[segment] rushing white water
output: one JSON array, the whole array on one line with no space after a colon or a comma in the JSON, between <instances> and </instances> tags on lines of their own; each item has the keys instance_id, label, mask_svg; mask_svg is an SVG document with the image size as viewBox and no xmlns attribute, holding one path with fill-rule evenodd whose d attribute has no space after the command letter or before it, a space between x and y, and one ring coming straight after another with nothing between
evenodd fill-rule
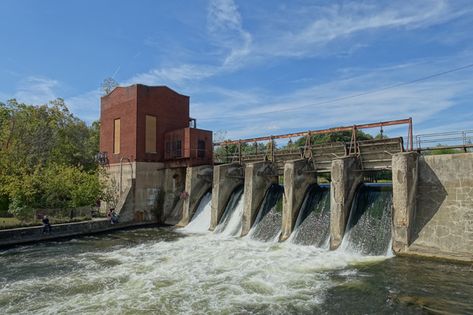
<instances>
[{"instance_id":1,"label":"rushing white water","mask_svg":"<svg viewBox=\"0 0 473 315\"><path fill-rule=\"evenodd\" d=\"M241 193L237 202L234 209L230 209L232 210L228 218L224 218L225 220L219 224L215 230L215 232L223 235L230 236L240 236L242 231L242 219L243 215L244 197Z\"/></svg>"},{"instance_id":2,"label":"rushing white water","mask_svg":"<svg viewBox=\"0 0 473 315\"><path fill-rule=\"evenodd\" d=\"M42 260L34 262L39 253L28 254L28 270L32 276L17 275L16 281L10 280L6 286L0 286L0 302L2 313L43 314L159 314L190 314L311 313L323 301L327 290L337 284L330 277L330 273L356 262L370 261L374 259L345 253L323 251L313 247L288 244L271 244L233 237L224 238L212 233L187 236L181 236L170 241L165 239L127 246L120 246L100 248L90 247L85 239L75 244L58 246ZM85 246L85 251L73 252L73 246ZM55 254L61 247L65 247L62 252Z\"/></svg>"},{"instance_id":3,"label":"rushing white water","mask_svg":"<svg viewBox=\"0 0 473 315\"><path fill-rule=\"evenodd\" d=\"M351 251L366 255L385 255L390 252L391 245L392 199L392 187L388 184L363 184L358 189L354 199L344 237L342 241L341 248L346 251Z\"/></svg>"},{"instance_id":4,"label":"rushing white water","mask_svg":"<svg viewBox=\"0 0 473 315\"><path fill-rule=\"evenodd\" d=\"M259 210L254 223L248 235L251 238L267 242L277 242L281 233L282 213L282 198L284 187L273 183L268 189Z\"/></svg>"},{"instance_id":5,"label":"rushing white water","mask_svg":"<svg viewBox=\"0 0 473 315\"><path fill-rule=\"evenodd\" d=\"M179 230L186 232L191 233L206 233L210 227L211 213L211 202L212 194L209 192L203 196L193 217L190 223L185 227Z\"/></svg>"}]
</instances>

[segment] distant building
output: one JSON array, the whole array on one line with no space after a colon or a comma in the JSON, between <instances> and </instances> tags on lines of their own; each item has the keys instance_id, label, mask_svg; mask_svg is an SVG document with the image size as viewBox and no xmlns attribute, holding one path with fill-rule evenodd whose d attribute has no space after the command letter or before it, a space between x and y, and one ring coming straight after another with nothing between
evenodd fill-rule
<instances>
[{"instance_id":1,"label":"distant building","mask_svg":"<svg viewBox=\"0 0 473 315\"><path fill-rule=\"evenodd\" d=\"M165 86L147 86L138 84L127 87L118 87L101 99L101 112L100 151L106 154L109 164L119 163L124 158L138 162L163 162L168 167L192 166L208 164L212 164L212 132L195 128L196 121L189 116L189 97L178 93Z\"/></svg>"}]
</instances>

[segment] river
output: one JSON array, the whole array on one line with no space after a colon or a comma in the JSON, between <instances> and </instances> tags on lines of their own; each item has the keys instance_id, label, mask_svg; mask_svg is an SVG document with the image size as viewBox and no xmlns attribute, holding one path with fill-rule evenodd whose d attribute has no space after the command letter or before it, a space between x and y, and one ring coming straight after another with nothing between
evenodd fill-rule
<instances>
[{"instance_id":1,"label":"river","mask_svg":"<svg viewBox=\"0 0 473 315\"><path fill-rule=\"evenodd\" d=\"M284 243L265 243L246 238L237 238L212 233L190 234L166 228L149 228L123 231L62 241L23 246L0 251L0 313L5 314L423 314L428 313L473 314L473 266L417 259L392 257L367 257L340 250L331 252L314 247Z\"/></svg>"}]
</instances>

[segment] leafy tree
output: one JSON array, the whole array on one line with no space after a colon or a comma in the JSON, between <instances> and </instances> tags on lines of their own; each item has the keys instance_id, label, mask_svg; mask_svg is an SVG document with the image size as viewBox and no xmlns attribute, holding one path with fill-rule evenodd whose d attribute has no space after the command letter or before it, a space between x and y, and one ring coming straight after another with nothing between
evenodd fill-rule
<instances>
[{"instance_id":1,"label":"leafy tree","mask_svg":"<svg viewBox=\"0 0 473 315\"><path fill-rule=\"evenodd\" d=\"M430 155L434 155L451 154L456 154L465 152L459 149L441 148L437 149L435 149L430 151L426 151L424 154Z\"/></svg>"},{"instance_id":2,"label":"leafy tree","mask_svg":"<svg viewBox=\"0 0 473 315\"><path fill-rule=\"evenodd\" d=\"M9 208L9 213L12 214L18 219L23 222L29 220L33 219L34 211L31 207L27 205L22 203L21 201L17 199L13 199L10 203Z\"/></svg>"},{"instance_id":3,"label":"leafy tree","mask_svg":"<svg viewBox=\"0 0 473 315\"><path fill-rule=\"evenodd\" d=\"M94 159L99 149L99 123L95 122L90 126L72 115L68 109L63 99L57 99L45 104L36 106L20 103L13 99L5 103L0 103L0 200L2 200L3 208L7 207L11 213L20 218L32 218L32 209L39 208L69 208L95 204L95 202L106 190L105 184L99 181L99 169Z\"/></svg>"},{"instance_id":4,"label":"leafy tree","mask_svg":"<svg viewBox=\"0 0 473 315\"><path fill-rule=\"evenodd\" d=\"M237 156L239 151L238 144L231 144L229 145L220 146L215 149L214 154L217 160L221 162L227 162L226 158ZM243 155L252 154L264 154L267 149L267 144L259 142L255 144L247 143L241 143L241 151Z\"/></svg>"},{"instance_id":5,"label":"leafy tree","mask_svg":"<svg viewBox=\"0 0 473 315\"><path fill-rule=\"evenodd\" d=\"M335 132L323 134L316 134L311 137L311 144L322 144L336 142L350 142L352 137L352 131L341 131L339 132ZM372 136L358 129L356 135L358 141L374 139ZM294 142L299 147L305 146L306 139L305 137L301 137Z\"/></svg>"}]
</instances>

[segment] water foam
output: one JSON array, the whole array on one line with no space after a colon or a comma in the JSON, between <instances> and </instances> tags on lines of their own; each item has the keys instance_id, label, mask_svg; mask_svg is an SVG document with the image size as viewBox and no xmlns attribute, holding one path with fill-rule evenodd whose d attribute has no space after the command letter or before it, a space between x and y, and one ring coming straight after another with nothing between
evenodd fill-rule
<instances>
[{"instance_id":1,"label":"water foam","mask_svg":"<svg viewBox=\"0 0 473 315\"><path fill-rule=\"evenodd\" d=\"M211 201L212 195L210 191L204 195L199 203L198 207L190 223L186 226L179 231L190 233L207 233L210 226L211 214Z\"/></svg>"},{"instance_id":2,"label":"water foam","mask_svg":"<svg viewBox=\"0 0 473 315\"><path fill-rule=\"evenodd\" d=\"M243 190L239 191L236 191L233 193L226 210L223 216L220 224L216 227L215 232L225 236L240 236L242 231L242 221L243 215L244 199Z\"/></svg>"},{"instance_id":3,"label":"water foam","mask_svg":"<svg viewBox=\"0 0 473 315\"><path fill-rule=\"evenodd\" d=\"M21 313L25 314L50 313L114 314L121 313L207 314L212 313L310 313L316 311L325 298L327 290L337 284L329 277L332 270L340 270L354 263L374 260L370 258L339 252L329 252L309 246L300 246L287 243L273 244L232 237L223 240L213 233L178 237L172 241L157 241L106 249L97 248L93 250L89 247L82 253L69 254L68 250L72 245L65 243L58 245L65 253L54 258L57 264L71 266L66 270L52 268L49 263L38 262L38 267L50 270L47 275L38 277L34 276L0 285L0 305L4 313ZM81 246L88 246L85 240Z\"/></svg>"}]
</instances>

